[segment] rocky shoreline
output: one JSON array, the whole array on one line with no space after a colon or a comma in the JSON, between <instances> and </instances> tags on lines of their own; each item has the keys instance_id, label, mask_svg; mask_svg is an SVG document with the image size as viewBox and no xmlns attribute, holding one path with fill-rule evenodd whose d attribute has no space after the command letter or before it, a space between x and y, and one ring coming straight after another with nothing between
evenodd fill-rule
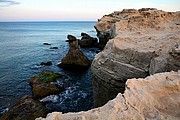
<instances>
[{"instance_id":1,"label":"rocky shoreline","mask_svg":"<svg viewBox=\"0 0 180 120\"><path fill-rule=\"evenodd\" d=\"M92 120L96 119L101 120L107 120L112 119L116 120L123 119L129 119L131 118L139 120L148 119L179 119L180 117L179 109L180 103L180 59L180 12L167 12L153 8L143 8L138 10L134 9L125 9L122 11L117 11L111 14L102 17L95 26L99 40L97 44L97 39L91 37L85 33L81 34L82 38L80 41L73 36L68 34L68 40L70 48L68 54L62 59L62 63L58 66L63 66L72 68L72 66L76 68L83 67L89 67L91 63L93 81L94 107L100 107L84 112L63 114L60 112L55 112L48 114L46 118L43 118L47 112L44 108L38 107L40 110L45 112L37 115L37 120L53 120L60 119L67 120L69 119L74 120L79 119L88 120ZM40 84L47 86L52 86L56 88L55 92L47 92L44 96L62 91L63 88L58 87L50 82L54 82L60 75L46 71L45 71L40 75L33 77L30 83L35 85ZM96 55L92 63L88 60L80 50L78 44L82 47L99 47L102 51ZM18 103L9 111L12 112L14 108L22 109L23 105ZM10 119L6 116L11 116L15 114L7 112L2 118ZM20 101L31 101L28 99L35 99L30 97L25 97ZM42 78L44 72L49 74L45 74L48 79L46 82ZM31 107L25 104L28 111ZM34 112L32 110L33 120L35 117ZM49 81L52 76L57 76L54 78ZM33 92L36 97L41 97L43 96L38 96ZM49 42L43 45L50 45Z\"/></svg>"},{"instance_id":2,"label":"rocky shoreline","mask_svg":"<svg viewBox=\"0 0 180 120\"><path fill-rule=\"evenodd\" d=\"M117 11L111 14L102 17L95 26L95 28L98 34L100 47L103 51L97 54L91 66L92 68L93 83L94 101L95 107L102 106L85 112L63 114L59 112L55 112L47 115L47 118L36 118L39 120L52 119L50 120L61 119L65 120L68 119L76 120L74 119L94 120L92 119L104 120L115 119L113 120L124 119L128 119L132 118L137 120L142 119L180 119L179 113L180 99L179 92L180 94L180 74L178 70L180 69L180 35L180 25L179 27L180 19L180 12L167 12L153 8L143 8L138 10L134 9L125 9L122 11ZM173 70L177 72L169 72ZM109 101L110 99L114 100Z\"/></svg>"},{"instance_id":3,"label":"rocky shoreline","mask_svg":"<svg viewBox=\"0 0 180 120\"><path fill-rule=\"evenodd\" d=\"M163 120L165 119L170 120L179 120L180 116L180 110L179 112L180 106L180 101L179 103L180 95L180 71L176 72L171 72L159 73L149 76L144 79L143 78L135 79L128 79L126 83L126 89L124 93L124 94L119 93L116 97L116 98L110 101L106 104L104 106L93 109L85 112L71 113L63 114L60 112L55 112L48 114L46 118L38 118L35 120L127 120L131 119L136 120L144 120L149 119L156 120L154 119Z\"/></svg>"},{"instance_id":4,"label":"rocky shoreline","mask_svg":"<svg viewBox=\"0 0 180 120\"><path fill-rule=\"evenodd\" d=\"M46 106L42 99L47 99L45 98L51 95L57 95L62 93L66 90L67 90L69 86L67 80L67 76L60 74L61 73L56 73L50 70L43 70L41 73L34 76L30 78L29 85L31 86L32 92L32 96L25 96L21 98L18 102L11 107L1 116L0 115L0 119L7 120L13 119L18 120L22 120L26 119L29 120L33 120L38 117L45 117L49 111L50 110L52 110ZM82 36L81 40L77 39L75 36L71 35L67 35L68 40L65 41L70 43L69 44L69 50L66 56L63 57L60 64L56 65L61 69L67 70L70 72L75 72L75 71L80 73L84 71L84 72L88 70L91 64L91 61L84 54L81 50L81 48L85 48L83 49L89 48L93 49L94 47L94 50L98 48L98 43L97 38L92 37L86 33L81 33L81 37ZM41 61L40 66L51 66L53 62L49 61L47 62L42 62ZM50 46L52 45L49 43L43 43L43 45ZM49 48L51 49L55 49L57 48L51 47ZM71 84L70 81L69 84Z\"/></svg>"}]
</instances>

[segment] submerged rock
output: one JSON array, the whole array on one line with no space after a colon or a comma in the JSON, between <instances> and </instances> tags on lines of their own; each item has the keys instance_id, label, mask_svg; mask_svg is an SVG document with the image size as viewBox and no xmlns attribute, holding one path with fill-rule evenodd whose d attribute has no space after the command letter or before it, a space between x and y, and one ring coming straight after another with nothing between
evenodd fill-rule
<instances>
[{"instance_id":1,"label":"submerged rock","mask_svg":"<svg viewBox=\"0 0 180 120\"><path fill-rule=\"evenodd\" d=\"M58 47L50 47L50 49L58 49Z\"/></svg>"},{"instance_id":2,"label":"submerged rock","mask_svg":"<svg viewBox=\"0 0 180 120\"><path fill-rule=\"evenodd\" d=\"M63 92L63 87L56 84L52 84L51 82L55 82L57 78L63 77L62 76L62 75L55 73L54 73L51 71L44 70L43 72L42 70L42 73L31 78L30 83L30 84L32 88L33 96L36 98L42 98L52 94L56 94L61 92L62 90Z\"/></svg>"},{"instance_id":3,"label":"submerged rock","mask_svg":"<svg viewBox=\"0 0 180 120\"><path fill-rule=\"evenodd\" d=\"M48 66L52 65L52 62L50 61L46 62L41 62L40 66L41 65Z\"/></svg>"},{"instance_id":4,"label":"submerged rock","mask_svg":"<svg viewBox=\"0 0 180 120\"><path fill-rule=\"evenodd\" d=\"M68 39L70 39L66 42L69 42L70 47L68 52L67 54L62 60L61 64L57 66L72 67L72 68L75 67L88 67L90 66L90 62L89 60L82 52L79 48L78 45L78 40L76 39L77 38L71 35L68 35Z\"/></svg>"},{"instance_id":5,"label":"submerged rock","mask_svg":"<svg viewBox=\"0 0 180 120\"><path fill-rule=\"evenodd\" d=\"M24 96L26 97L21 98L17 103L8 110L8 112L7 112L0 117L0 120L33 120L38 117L42 117L47 115L48 111L38 100L36 100L33 98L29 96Z\"/></svg>"},{"instance_id":6,"label":"submerged rock","mask_svg":"<svg viewBox=\"0 0 180 120\"><path fill-rule=\"evenodd\" d=\"M52 45L49 43L43 43L43 45Z\"/></svg>"},{"instance_id":7,"label":"submerged rock","mask_svg":"<svg viewBox=\"0 0 180 120\"><path fill-rule=\"evenodd\" d=\"M127 120L131 119L136 120L165 120L163 119L172 120L179 120L180 118L180 71L176 72L172 72L160 73L144 78L146 79L141 78L137 79L136 78L127 80L126 85L126 89L124 93L124 94L119 93L116 97L116 98L108 102L108 103L101 107L90 110L85 112L71 113L63 114L60 112L55 112L48 114L46 118L38 118L35 120L75 120L79 119L86 120Z\"/></svg>"}]
</instances>

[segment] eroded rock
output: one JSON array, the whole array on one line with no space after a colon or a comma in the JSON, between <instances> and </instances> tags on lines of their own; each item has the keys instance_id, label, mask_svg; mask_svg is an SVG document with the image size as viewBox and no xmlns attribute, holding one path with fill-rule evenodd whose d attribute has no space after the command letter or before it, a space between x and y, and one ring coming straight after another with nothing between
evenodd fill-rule
<instances>
[{"instance_id":1,"label":"eroded rock","mask_svg":"<svg viewBox=\"0 0 180 120\"><path fill-rule=\"evenodd\" d=\"M79 44L81 48L87 48L98 47L98 42L97 38L94 38L89 35L86 33L81 33L82 38L80 38L82 39L78 41Z\"/></svg>"},{"instance_id":2,"label":"eroded rock","mask_svg":"<svg viewBox=\"0 0 180 120\"><path fill-rule=\"evenodd\" d=\"M167 12L160 10L148 8L144 8L139 10L131 9L124 9L123 11L115 12L110 15L104 16L95 26L96 29L99 35L103 40L108 41L103 51L96 55L92 63L93 84L94 100L95 106L100 106L104 103L116 96L117 93L119 92L123 93L125 83L127 79L134 78L142 78L147 76L151 74L170 71L172 70L176 71L180 69L180 65L178 41L180 41L180 26L175 24L180 23L180 12ZM113 31L108 36L110 37L105 37L105 35L109 30ZM114 89L113 95L112 93L112 89ZM106 98L102 96L107 96Z\"/></svg>"},{"instance_id":3,"label":"eroded rock","mask_svg":"<svg viewBox=\"0 0 180 120\"><path fill-rule=\"evenodd\" d=\"M78 40L76 39L77 38L71 35L67 35L69 36L66 38L70 39L66 42L69 42L69 46L70 46L69 50L66 56L62 59L62 63L58 66L70 67L74 68L75 67L88 67L90 66L90 62L89 60L82 52L79 48L78 45Z\"/></svg>"},{"instance_id":4,"label":"eroded rock","mask_svg":"<svg viewBox=\"0 0 180 120\"><path fill-rule=\"evenodd\" d=\"M71 113L63 114L60 112L55 112L48 114L46 118L38 118L35 120L75 120L79 119L86 120L127 120L131 119L136 120L153 120L157 119L161 120L165 119L170 120L179 120L180 118L180 110L179 112L180 106L180 71L176 72L172 72L160 73L144 78L146 79L141 78L137 79L136 78L127 80L126 85L126 89L124 93L124 94L119 93L116 97L116 98L108 102L108 103L101 107L90 110L85 112Z\"/></svg>"},{"instance_id":5,"label":"eroded rock","mask_svg":"<svg viewBox=\"0 0 180 120\"><path fill-rule=\"evenodd\" d=\"M38 117L42 117L47 115L48 111L38 100L36 100L29 96L26 96L22 98L13 106L2 116L0 118L2 120L33 120L37 118Z\"/></svg>"},{"instance_id":6,"label":"eroded rock","mask_svg":"<svg viewBox=\"0 0 180 120\"><path fill-rule=\"evenodd\" d=\"M42 73L31 78L30 83L30 84L32 88L33 96L36 98L42 98L52 94L56 94L61 92L62 90L63 92L63 87L53 83L51 82L55 82L57 78L63 77L62 76L62 75L55 73L51 71L44 70L43 72L42 70Z\"/></svg>"}]
</instances>

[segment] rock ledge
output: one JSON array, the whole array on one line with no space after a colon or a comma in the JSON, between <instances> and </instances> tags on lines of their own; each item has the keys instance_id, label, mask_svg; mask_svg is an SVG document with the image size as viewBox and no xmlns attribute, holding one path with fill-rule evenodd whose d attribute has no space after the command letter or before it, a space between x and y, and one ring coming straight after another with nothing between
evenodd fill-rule
<instances>
[{"instance_id":1,"label":"rock ledge","mask_svg":"<svg viewBox=\"0 0 180 120\"><path fill-rule=\"evenodd\" d=\"M179 120L180 118L180 110L179 112L180 106L180 71L176 72L172 72L160 73L144 78L146 79L141 78L137 79L131 79L127 80L126 85L126 89L124 93L124 94L119 93L116 98L108 102L108 103L101 107L90 110L86 112L72 113L63 114L60 112L54 112L47 115L47 118L38 118L35 120L96 120L126 120L130 119L137 120L154 119L165 120L163 119L172 120Z\"/></svg>"}]
</instances>

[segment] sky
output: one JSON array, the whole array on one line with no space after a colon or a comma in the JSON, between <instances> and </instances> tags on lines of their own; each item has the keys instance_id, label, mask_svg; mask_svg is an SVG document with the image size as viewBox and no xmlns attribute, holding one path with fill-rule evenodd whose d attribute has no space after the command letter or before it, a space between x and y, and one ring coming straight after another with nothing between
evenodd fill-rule
<instances>
[{"instance_id":1,"label":"sky","mask_svg":"<svg viewBox=\"0 0 180 120\"><path fill-rule=\"evenodd\" d=\"M67 21L65 20L72 21L94 21L102 17L103 15L112 13L114 11L120 11L124 9L125 8L133 8L137 9L149 7L152 8L156 8L167 11L180 11L180 0L0 0L0 21Z\"/></svg>"}]
</instances>

